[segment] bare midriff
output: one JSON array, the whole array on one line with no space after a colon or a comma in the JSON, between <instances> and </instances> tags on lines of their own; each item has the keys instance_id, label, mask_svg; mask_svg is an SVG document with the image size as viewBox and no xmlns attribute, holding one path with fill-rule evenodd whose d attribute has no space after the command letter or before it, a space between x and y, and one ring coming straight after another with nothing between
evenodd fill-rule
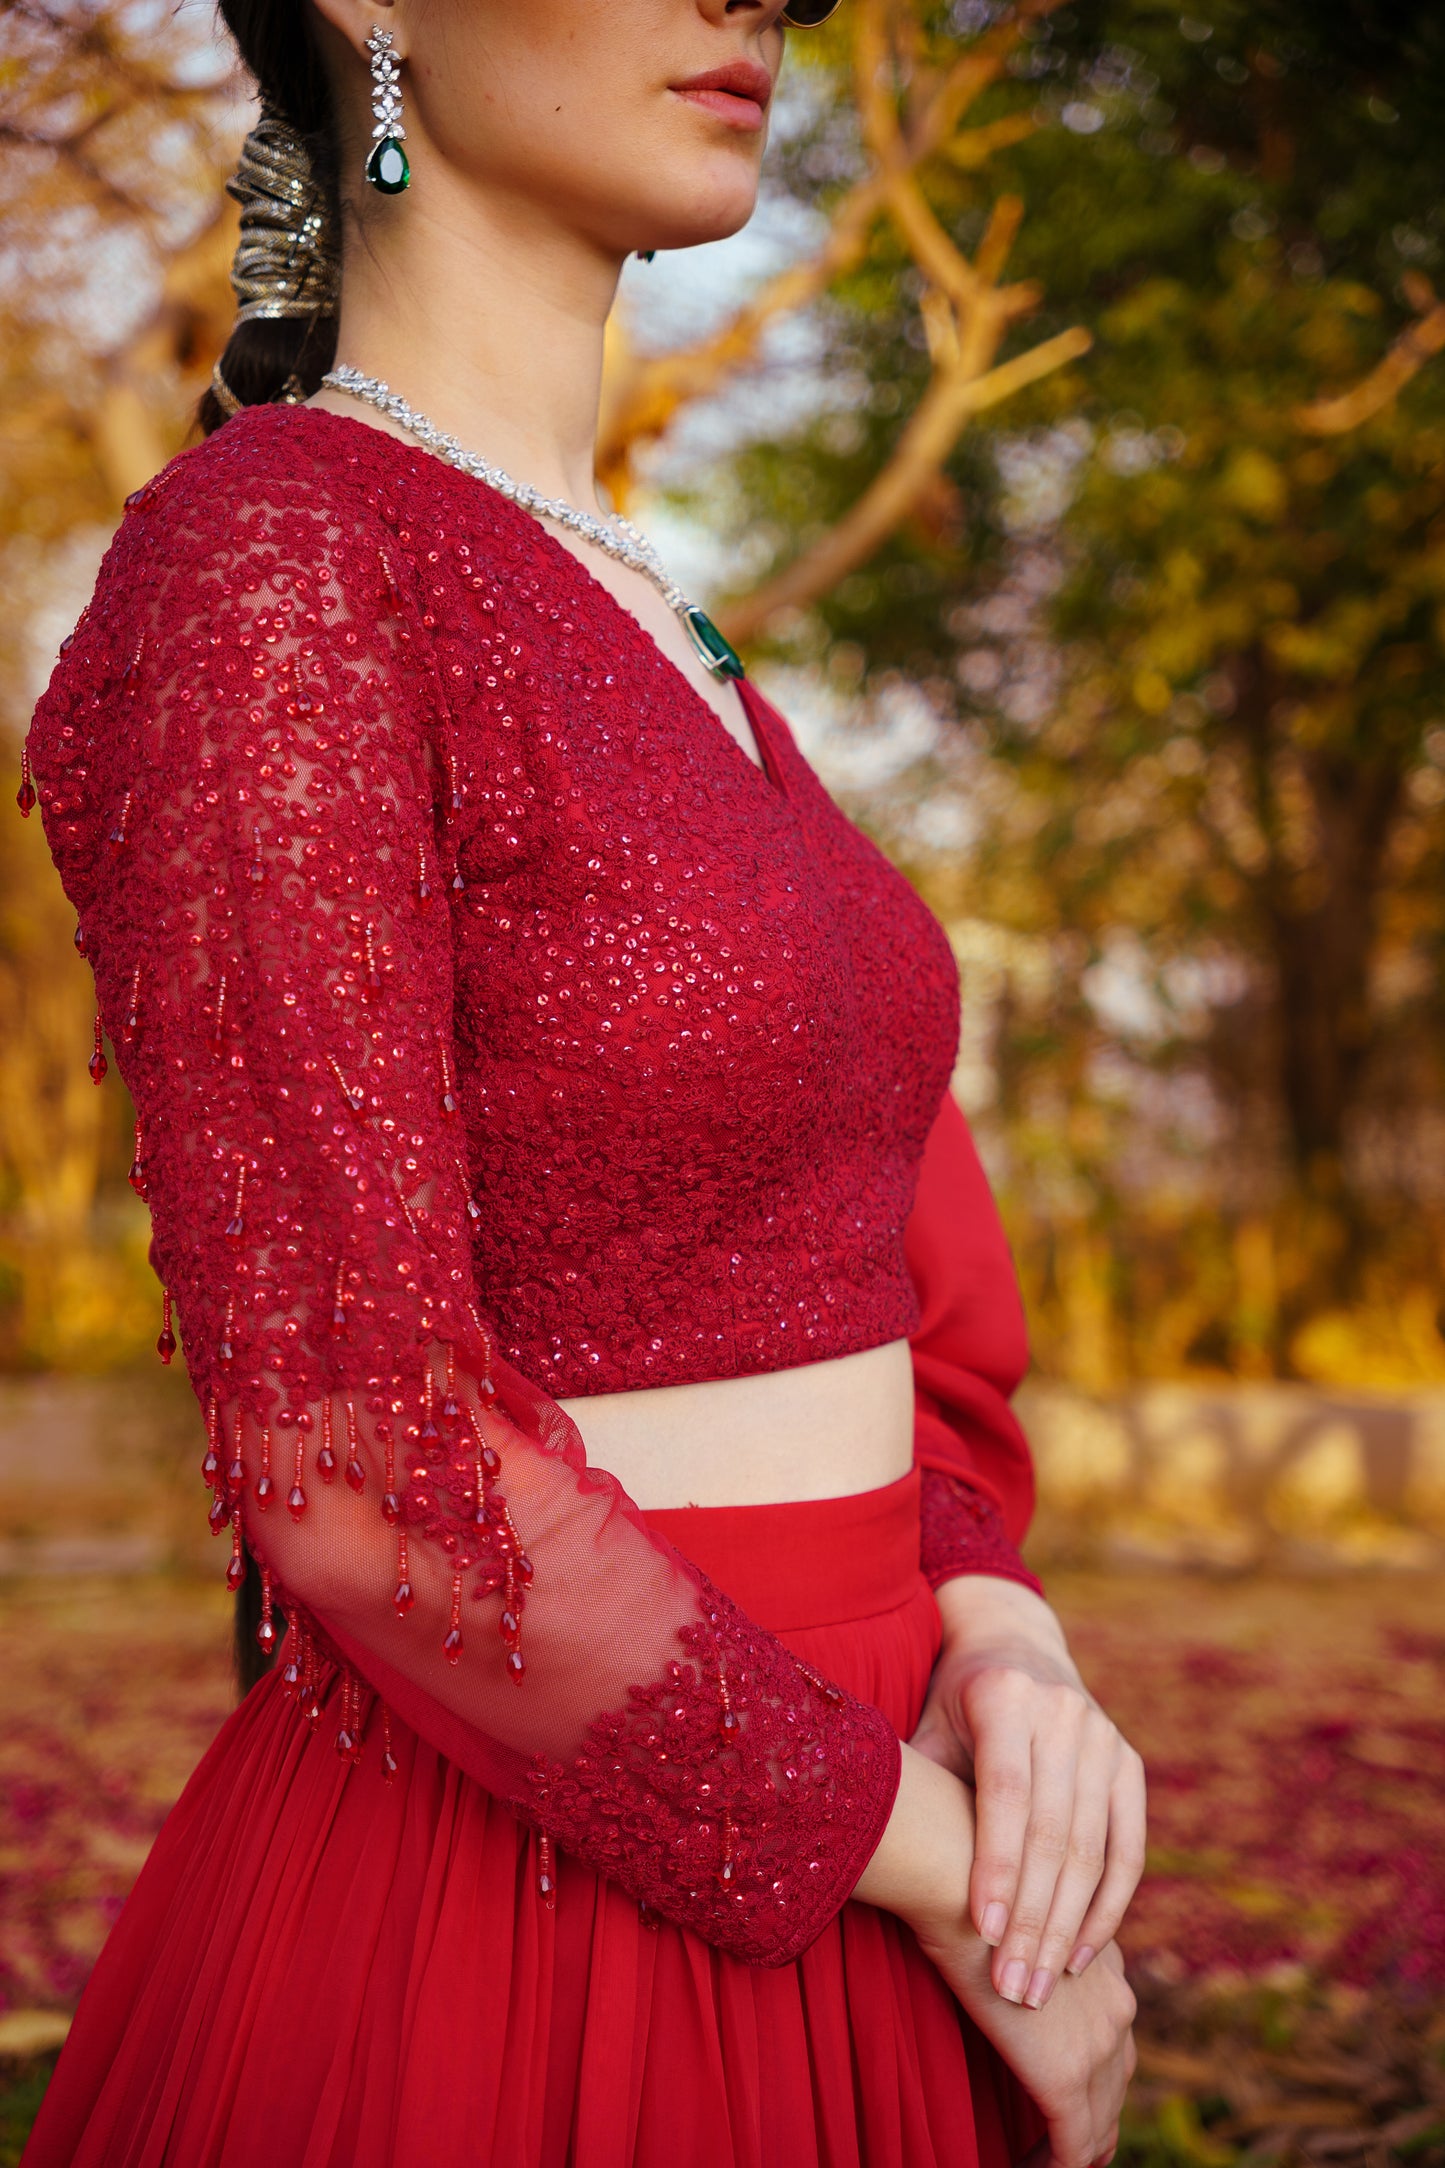
<instances>
[{"instance_id":1,"label":"bare midriff","mask_svg":"<svg viewBox=\"0 0 1445 2168\"><path fill-rule=\"evenodd\" d=\"M879 1487L905 1476L912 1464L914 1405L910 1342L902 1338L852 1354L774 1372L559 1400L585 1441L588 1459L613 1474L637 1504L647 1510L763 1503L842 1496Z\"/></svg>"}]
</instances>

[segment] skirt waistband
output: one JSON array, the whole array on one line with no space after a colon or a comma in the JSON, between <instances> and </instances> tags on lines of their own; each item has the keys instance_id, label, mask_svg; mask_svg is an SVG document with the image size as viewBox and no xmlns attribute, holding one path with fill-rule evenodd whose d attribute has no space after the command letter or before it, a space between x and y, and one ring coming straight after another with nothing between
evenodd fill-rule
<instances>
[{"instance_id":1,"label":"skirt waistband","mask_svg":"<svg viewBox=\"0 0 1445 2168\"><path fill-rule=\"evenodd\" d=\"M762 1626L773 1632L843 1623L894 1609L917 1593L920 1554L920 1474L916 1467L890 1484L859 1493L824 1499L717 1507L690 1506L644 1512L646 1522L691 1561Z\"/></svg>"}]
</instances>

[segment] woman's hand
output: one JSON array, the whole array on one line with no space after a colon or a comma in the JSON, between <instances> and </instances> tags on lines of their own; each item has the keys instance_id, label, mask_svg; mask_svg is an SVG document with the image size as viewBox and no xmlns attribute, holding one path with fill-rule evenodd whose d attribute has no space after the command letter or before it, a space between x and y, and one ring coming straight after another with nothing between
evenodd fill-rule
<instances>
[{"instance_id":1,"label":"woman's hand","mask_svg":"<svg viewBox=\"0 0 1445 2168\"><path fill-rule=\"evenodd\" d=\"M1116 1945L1104 1943L1095 1962L1079 1978L1066 1980L1044 2010L1018 2008L997 1994L989 1974L994 1952L979 1938L969 1918L969 1894L975 1835L975 1800L969 1786L905 1743L896 1802L881 1839L854 1891L855 1898L899 1913L962 2004L1020 2079L1049 2121L1049 2168L1101 2168L1112 2156L1123 2099L1137 2059L1131 2034L1135 2008Z\"/></svg>"},{"instance_id":2,"label":"woman's hand","mask_svg":"<svg viewBox=\"0 0 1445 2168\"><path fill-rule=\"evenodd\" d=\"M1104 1944L1086 1973L1064 1980L1046 2009L1019 2008L995 1994L988 1972L990 1952L966 1922L915 1922L917 1938L982 2033L991 2041L1046 2118L1049 2138L1028 2159L1039 2168L1106 2168L1117 2148L1122 2106L1138 2060L1132 2030L1137 2004L1127 1983L1117 1943Z\"/></svg>"},{"instance_id":3,"label":"woman's hand","mask_svg":"<svg viewBox=\"0 0 1445 2168\"><path fill-rule=\"evenodd\" d=\"M1144 1763L1082 1684L1055 1613L1035 1592L999 1576L955 1576L936 1592L945 1628L943 1644L912 1747L976 1787L977 1826L967 1908L980 1937L994 1948L990 1975L999 1996L1040 2009L1065 1971L1081 1975L1113 1940L1143 1869L1145 1837Z\"/></svg>"}]
</instances>

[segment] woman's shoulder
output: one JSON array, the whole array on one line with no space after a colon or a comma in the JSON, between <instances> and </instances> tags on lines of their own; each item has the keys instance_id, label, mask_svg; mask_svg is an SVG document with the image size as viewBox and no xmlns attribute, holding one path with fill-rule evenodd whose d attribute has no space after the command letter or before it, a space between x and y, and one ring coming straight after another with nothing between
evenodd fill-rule
<instances>
[{"instance_id":1,"label":"woman's shoulder","mask_svg":"<svg viewBox=\"0 0 1445 2168\"><path fill-rule=\"evenodd\" d=\"M276 546L289 524L307 555L326 557L357 542L379 545L383 525L363 476L323 438L298 423L297 410L262 406L247 408L206 439L181 451L151 480L127 498L116 543L125 554L145 553L160 573L196 574L215 556Z\"/></svg>"},{"instance_id":2,"label":"woman's shoulder","mask_svg":"<svg viewBox=\"0 0 1445 2168\"><path fill-rule=\"evenodd\" d=\"M103 718L104 736L117 738L160 709L199 713L222 702L242 713L289 671L347 690L370 669L395 685L412 679L405 622L417 613L398 574L394 539L366 489L275 409L246 409L205 441L182 452L128 500L86 606L60 651L28 736L36 762L60 759L59 741L90 740Z\"/></svg>"},{"instance_id":3,"label":"woman's shoulder","mask_svg":"<svg viewBox=\"0 0 1445 2168\"><path fill-rule=\"evenodd\" d=\"M337 638L343 620L354 627L404 608L404 584L395 574L398 553L372 489L314 432L294 426L298 409L246 408L211 436L181 452L126 500L123 516L101 562L92 594L60 652L49 693L114 677L147 656L152 666L165 654L184 668L187 650L220 631L232 643L261 619L302 615L318 639Z\"/></svg>"}]
</instances>

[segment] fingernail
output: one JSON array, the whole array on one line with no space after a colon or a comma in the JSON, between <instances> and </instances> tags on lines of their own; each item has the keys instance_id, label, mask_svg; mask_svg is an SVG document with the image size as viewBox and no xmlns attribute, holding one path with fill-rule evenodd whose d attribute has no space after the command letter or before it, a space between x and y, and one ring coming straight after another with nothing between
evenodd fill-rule
<instances>
[{"instance_id":1,"label":"fingernail","mask_svg":"<svg viewBox=\"0 0 1445 2168\"><path fill-rule=\"evenodd\" d=\"M1041 2008L1047 2000L1054 1983L1054 1977L1050 1970L1039 1968L1032 1975L1024 1999L1025 2003L1032 2008Z\"/></svg>"},{"instance_id":2,"label":"fingernail","mask_svg":"<svg viewBox=\"0 0 1445 2168\"><path fill-rule=\"evenodd\" d=\"M981 1932L983 1940L991 1946L996 1946L1002 1939L1007 1922L1007 1909L1001 1902L993 1901L985 1908L982 1918Z\"/></svg>"},{"instance_id":3,"label":"fingernail","mask_svg":"<svg viewBox=\"0 0 1445 2168\"><path fill-rule=\"evenodd\" d=\"M1006 1999L1016 2004L1022 2002L1029 1969L1023 1959L1012 1959L1004 1967L999 1986L999 1992Z\"/></svg>"},{"instance_id":4,"label":"fingernail","mask_svg":"<svg viewBox=\"0 0 1445 2168\"><path fill-rule=\"evenodd\" d=\"M1082 1943L1075 1950L1068 1961L1066 1969L1070 1974L1076 1975L1082 1972L1092 1960L1095 1954L1092 1947Z\"/></svg>"}]
</instances>

